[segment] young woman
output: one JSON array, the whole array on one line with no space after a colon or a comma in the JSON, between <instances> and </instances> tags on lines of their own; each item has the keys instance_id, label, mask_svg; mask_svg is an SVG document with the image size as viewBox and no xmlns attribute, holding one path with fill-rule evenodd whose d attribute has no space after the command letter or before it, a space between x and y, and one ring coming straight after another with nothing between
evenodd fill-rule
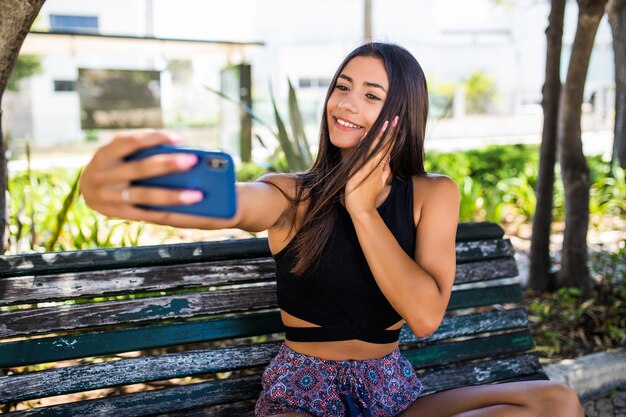
<instances>
[{"instance_id":1,"label":"young woman","mask_svg":"<svg viewBox=\"0 0 626 417\"><path fill-rule=\"evenodd\" d=\"M189 169L196 163L195 157L184 155L161 155L126 163L123 158L138 150L166 143L179 143L178 139L166 133L147 131L119 134L111 143L98 150L81 177L81 191L90 206L106 215L175 226L210 229L235 228L251 231L268 230L269 245L276 262L278 301L287 338L263 375L263 389L256 407L256 416L413 416L428 417L521 416L583 417L576 394L564 386L545 381L462 388L421 397L422 385L411 367L398 351L398 332L405 321L415 334L423 337L437 330L449 300L455 272L455 238L460 197L456 184L448 177L425 173L423 165L423 143L428 110L427 87L421 67L410 53L397 45L370 43L353 50L339 67L327 95L321 124L318 156L312 168L304 173L267 175L255 182L237 184L238 206L236 215L228 220L144 210L136 204L192 204L203 197L193 190L177 191L130 185L136 179Z\"/></svg>"}]
</instances>

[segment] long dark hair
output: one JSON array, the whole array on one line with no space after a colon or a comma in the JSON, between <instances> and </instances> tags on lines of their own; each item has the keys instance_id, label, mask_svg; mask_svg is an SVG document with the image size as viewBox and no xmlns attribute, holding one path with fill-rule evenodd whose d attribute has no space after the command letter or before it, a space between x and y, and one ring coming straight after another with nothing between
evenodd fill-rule
<instances>
[{"instance_id":1,"label":"long dark hair","mask_svg":"<svg viewBox=\"0 0 626 417\"><path fill-rule=\"evenodd\" d=\"M294 174L296 181L296 192L293 200L292 227L296 227L295 222L295 211L301 202L308 199L308 204L297 235L294 248L297 261L291 272L300 277L317 266L322 252L328 241L339 210L339 204L347 182L351 175L366 164L381 148L383 140L373 149L369 148L378 135L385 121L390 121L399 115L399 119L390 153L390 167L393 175L402 177L425 174L423 148L428 109L428 97L426 80L421 67L415 58L405 49L397 45L382 43L367 43L355 49L342 62L334 76L326 96L320 130L318 154L313 165L308 171ZM389 89L386 100L377 119L359 146L345 158L341 159L341 150L333 145L330 141L326 108L330 96L334 89L339 75L350 60L358 56L375 57L382 60L389 80Z\"/></svg>"}]
</instances>

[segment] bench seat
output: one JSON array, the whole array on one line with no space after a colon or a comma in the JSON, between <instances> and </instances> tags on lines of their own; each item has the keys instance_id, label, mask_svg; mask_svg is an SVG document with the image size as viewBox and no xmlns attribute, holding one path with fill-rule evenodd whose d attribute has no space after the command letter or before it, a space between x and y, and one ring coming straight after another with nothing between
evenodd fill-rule
<instances>
[{"instance_id":1,"label":"bench seat","mask_svg":"<svg viewBox=\"0 0 626 417\"><path fill-rule=\"evenodd\" d=\"M21 410L7 412L11 416L218 416L252 416L263 369L278 350L283 335L276 303L274 265L265 239L251 239L8 256L0 256L0 368L6 370L0 378L0 402L6 412L18 402ZM457 269L452 297L444 321L434 334L418 339L405 325L400 334L401 349L423 380L426 394L463 386L521 380L547 379L537 358L522 301L522 290L513 278L518 274L511 245L498 225L491 223L460 223L457 234ZM46 405L23 409L42 400Z\"/></svg>"}]
</instances>

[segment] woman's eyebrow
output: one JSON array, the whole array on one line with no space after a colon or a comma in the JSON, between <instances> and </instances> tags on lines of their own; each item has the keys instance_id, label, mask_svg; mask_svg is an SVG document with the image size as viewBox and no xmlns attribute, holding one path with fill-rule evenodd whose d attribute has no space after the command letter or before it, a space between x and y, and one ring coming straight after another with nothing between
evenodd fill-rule
<instances>
[{"instance_id":1,"label":"woman's eyebrow","mask_svg":"<svg viewBox=\"0 0 626 417\"><path fill-rule=\"evenodd\" d=\"M377 83L365 81L363 84L367 86L380 89L386 93L387 93L386 89L381 85ZM346 80L351 83L353 83L353 79L350 77L344 74L340 74L338 77Z\"/></svg>"}]
</instances>

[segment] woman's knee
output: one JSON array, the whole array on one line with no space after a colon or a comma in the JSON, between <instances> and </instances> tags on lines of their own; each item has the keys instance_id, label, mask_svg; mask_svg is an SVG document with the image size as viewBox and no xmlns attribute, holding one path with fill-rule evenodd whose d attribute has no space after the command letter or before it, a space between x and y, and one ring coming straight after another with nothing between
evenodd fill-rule
<instances>
[{"instance_id":1,"label":"woman's knee","mask_svg":"<svg viewBox=\"0 0 626 417\"><path fill-rule=\"evenodd\" d=\"M566 385L554 382L547 382L536 389L532 396L537 399L536 403L541 409L541 413L550 412L553 417L561 416L574 417L584 417L584 412L577 394L570 388Z\"/></svg>"}]
</instances>

